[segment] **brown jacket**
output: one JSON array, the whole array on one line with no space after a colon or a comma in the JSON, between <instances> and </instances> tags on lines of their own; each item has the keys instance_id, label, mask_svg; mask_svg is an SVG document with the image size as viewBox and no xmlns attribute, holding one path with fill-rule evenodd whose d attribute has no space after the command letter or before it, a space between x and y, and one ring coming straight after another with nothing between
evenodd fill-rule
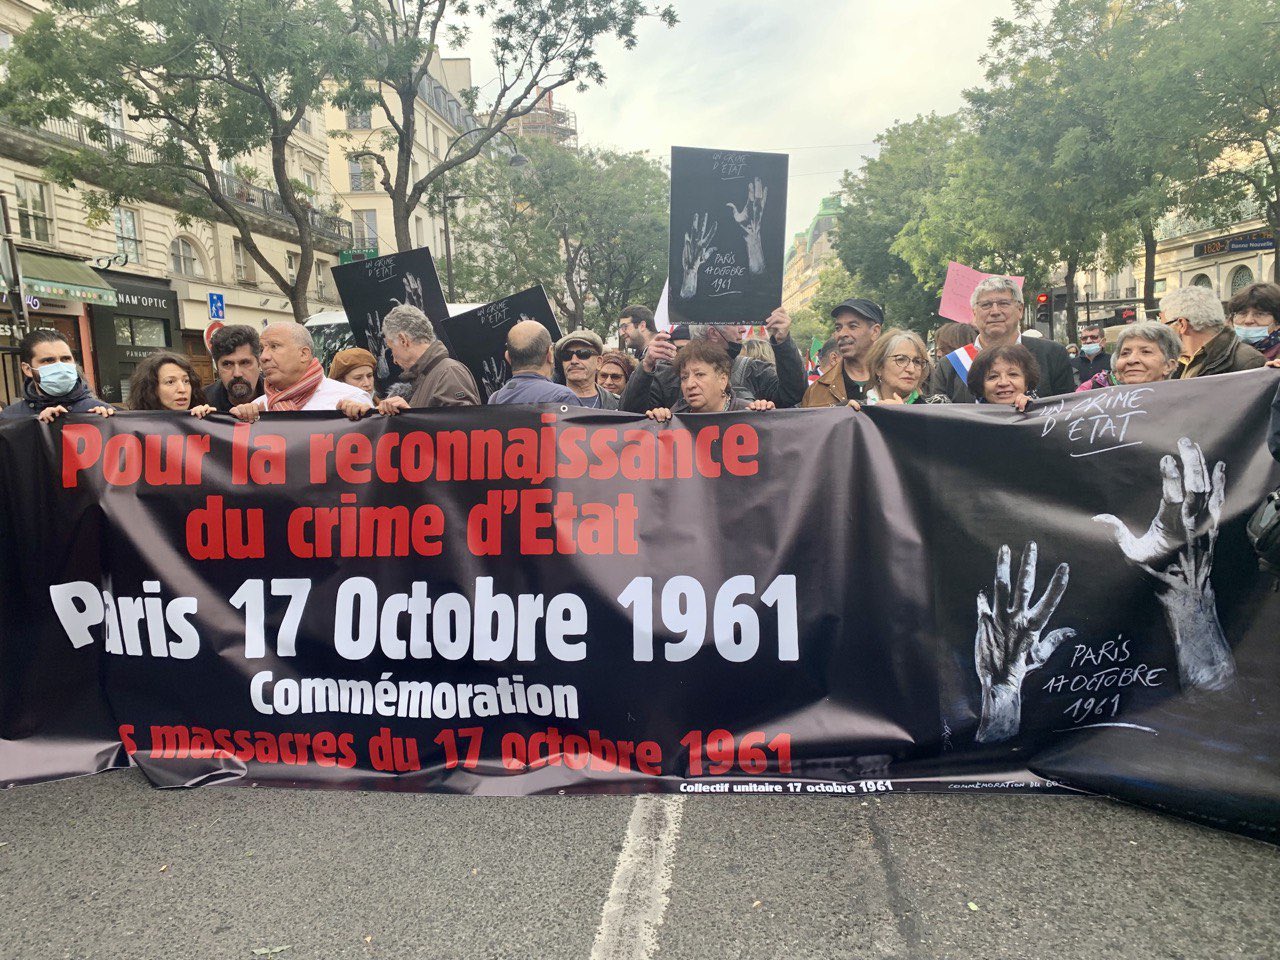
<instances>
[{"instance_id":1,"label":"brown jacket","mask_svg":"<svg viewBox=\"0 0 1280 960\"><path fill-rule=\"evenodd\" d=\"M865 398L861 395L850 398L846 394L842 362L837 362L816 381L807 388L799 405L803 408L810 407L821 407L844 406L851 399L861 401Z\"/></svg>"},{"instance_id":2,"label":"brown jacket","mask_svg":"<svg viewBox=\"0 0 1280 960\"><path fill-rule=\"evenodd\" d=\"M413 391L409 398L409 405L414 408L479 405L480 399L472 374L463 364L449 357L447 349L441 341L436 340L431 342L422 356L408 369L401 374L401 381L412 385Z\"/></svg>"},{"instance_id":3,"label":"brown jacket","mask_svg":"<svg viewBox=\"0 0 1280 960\"><path fill-rule=\"evenodd\" d=\"M1173 379L1185 379L1255 369L1264 366L1266 360L1261 353L1239 339L1231 328L1226 328L1206 343L1186 365L1181 364Z\"/></svg>"}]
</instances>

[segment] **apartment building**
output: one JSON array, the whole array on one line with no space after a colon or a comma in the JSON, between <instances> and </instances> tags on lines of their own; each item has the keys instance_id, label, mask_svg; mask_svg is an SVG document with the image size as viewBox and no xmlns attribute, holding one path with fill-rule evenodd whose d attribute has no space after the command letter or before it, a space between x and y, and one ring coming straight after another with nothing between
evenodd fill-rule
<instances>
[{"instance_id":1,"label":"apartment building","mask_svg":"<svg viewBox=\"0 0 1280 960\"><path fill-rule=\"evenodd\" d=\"M136 361L157 348L169 348L188 355L206 380L213 374L203 335L213 321L261 326L270 321L292 319L290 303L241 246L238 230L218 220L179 224L175 209L152 201L118 206L104 222L89 222L81 191L51 184L42 169L51 149L90 144L82 117L29 129L0 124L0 190L8 194L13 236L17 244L29 326L51 326L65 333L92 386L104 400L121 403ZM294 139L289 164L291 176L306 186L317 256L309 300L314 313L337 305L330 269L352 245L353 230L330 186L330 147L324 110L312 110ZM251 158L223 164L222 187L253 225L255 242L284 274L293 275L300 255L296 225L270 184L268 160ZM22 390L15 347L21 331L5 296L0 315L0 402L6 402ZM0 48L6 48L37 12L38 4L0 0ZM112 129L114 142L145 159L148 146L123 109L101 118Z\"/></svg>"}]
</instances>

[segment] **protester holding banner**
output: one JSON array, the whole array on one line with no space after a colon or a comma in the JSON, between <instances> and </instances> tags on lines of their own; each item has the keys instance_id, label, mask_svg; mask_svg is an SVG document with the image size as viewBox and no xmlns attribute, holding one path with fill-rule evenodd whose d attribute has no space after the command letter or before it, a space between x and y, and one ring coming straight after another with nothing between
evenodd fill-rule
<instances>
[{"instance_id":1,"label":"protester holding banner","mask_svg":"<svg viewBox=\"0 0 1280 960\"><path fill-rule=\"evenodd\" d=\"M130 410L162 410L186 412L201 419L216 411L206 400L199 375L187 358L169 351L159 351L146 357L135 367L129 385L128 401Z\"/></svg>"},{"instance_id":2,"label":"protester holding banner","mask_svg":"<svg viewBox=\"0 0 1280 960\"><path fill-rule=\"evenodd\" d=\"M661 407L646 411L647 417L658 422L667 422L674 415L693 413L713 413L733 411L762 411L774 409L776 404L767 400L747 400L734 395L730 388L734 361L723 347L704 338L693 340L677 354L674 365L680 383L681 397L671 408Z\"/></svg>"},{"instance_id":3,"label":"protester holding banner","mask_svg":"<svg viewBox=\"0 0 1280 960\"><path fill-rule=\"evenodd\" d=\"M852 401L849 405L859 410L862 405L895 404L908 405L951 402L944 394L923 394L920 388L929 381L930 363L927 349L922 339L914 332L892 327L879 337L868 352L865 361L870 376L862 401Z\"/></svg>"},{"instance_id":4,"label":"protester holding banner","mask_svg":"<svg viewBox=\"0 0 1280 960\"><path fill-rule=\"evenodd\" d=\"M358 347L352 347L337 352L331 361L328 375L330 379L356 387L368 395L370 401L374 402L376 358L368 351Z\"/></svg>"},{"instance_id":5,"label":"protester holding banner","mask_svg":"<svg viewBox=\"0 0 1280 960\"><path fill-rule=\"evenodd\" d=\"M239 404L230 413L241 421L254 422L265 412L284 412L317 410L334 411L343 400L354 400L367 405L368 398L363 390L325 377L322 365L314 355L314 344L310 333L304 325L291 321L271 324L261 334L261 364L265 381L265 395L250 403Z\"/></svg>"},{"instance_id":6,"label":"protester holding banner","mask_svg":"<svg viewBox=\"0 0 1280 960\"><path fill-rule=\"evenodd\" d=\"M741 354L740 329L735 325L691 325L692 343L701 338L721 347L732 359L731 387L734 395L746 400L761 399L770 401L780 408L796 406L804 396L805 388L804 360L790 335L791 317L780 307L772 313L766 323L777 367ZM643 413L652 408L673 408L680 396L680 385L673 365L675 350L668 333L654 336L638 369L631 379L622 398L621 409L630 412Z\"/></svg>"},{"instance_id":7,"label":"protester holding banner","mask_svg":"<svg viewBox=\"0 0 1280 960\"><path fill-rule=\"evenodd\" d=\"M446 346L436 337L434 325L422 310L410 305L398 305L387 312L382 321L382 332L393 361L401 371L399 380L409 391L408 396L391 396L379 402L378 409L382 415L394 415L408 409L480 405L480 400L473 376L465 365L450 357ZM350 416L353 411L343 410Z\"/></svg>"},{"instance_id":8,"label":"protester holding banner","mask_svg":"<svg viewBox=\"0 0 1280 960\"><path fill-rule=\"evenodd\" d=\"M1168 379L1177 367L1182 343L1169 327L1154 321L1140 321L1125 327L1119 334L1111 356L1111 370L1101 372L1079 386L1078 392L1121 384L1130 385L1157 382Z\"/></svg>"},{"instance_id":9,"label":"protester holding banner","mask_svg":"<svg viewBox=\"0 0 1280 960\"><path fill-rule=\"evenodd\" d=\"M93 394L75 361L70 345L62 334L53 329L39 328L25 333L19 344L20 369L24 377L23 397L0 410L0 419L16 419L31 416L46 424L64 413L93 413L106 417L114 414L114 408Z\"/></svg>"},{"instance_id":10,"label":"protester holding banner","mask_svg":"<svg viewBox=\"0 0 1280 960\"><path fill-rule=\"evenodd\" d=\"M488 404L523 404L556 403L582 407L581 399L568 387L554 382L551 378L554 367L552 336L544 325L535 320L522 320L513 326L507 336L505 357L512 370L512 376L501 388L489 396Z\"/></svg>"},{"instance_id":11,"label":"protester holding banner","mask_svg":"<svg viewBox=\"0 0 1280 960\"><path fill-rule=\"evenodd\" d=\"M565 384L574 392L582 406L592 408L614 410L618 409L619 397L605 390L597 381L603 349L603 340L591 330L581 329L572 332L561 338L556 345L557 360L563 373Z\"/></svg>"},{"instance_id":12,"label":"protester holding banner","mask_svg":"<svg viewBox=\"0 0 1280 960\"><path fill-rule=\"evenodd\" d=\"M1269 361L1280 358L1280 284L1270 283L1257 283L1244 288L1232 297L1227 306L1227 312L1231 317L1238 337L1259 352Z\"/></svg>"},{"instance_id":13,"label":"protester holding banner","mask_svg":"<svg viewBox=\"0 0 1280 960\"><path fill-rule=\"evenodd\" d=\"M1074 392L1076 381L1066 350L1059 344L1044 337L1021 337L1021 324L1025 310L1021 290L1010 277L992 276L978 283L970 297L974 325L979 333L975 342L948 353L934 371L929 386L930 391L947 395L955 403L971 403L975 399L967 385L968 372L975 358L985 348L1021 342L1034 356L1041 370L1041 394L1047 396Z\"/></svg>"},{"instance_id":14,"label":"protester holding banner","mask_svg":"<svg viewBox=\"0 0 1280 960\"><path fill-rule=\"evenodd\" d=\"M628 354L621 351L611 350L602 354L597 375L598 384L616 397L620 398L636 366L635 360Z\"/></svg>"},{"instance_id":15,"label":"protester holding banner","mask_svg":"<svg viewBox=\"0 0 1280 960\"><path fill-rule=\"evenodd\" d=\"M980 403L1011 405L1020 411L1025 411L1028 402L1035 398L1040 379L1039 365L1030 350L1022 344L1014 343L990 348L979 353L970 368L967 379L967 387Z\"/></svg>"},{"instance_id":16,"label":"protester holding banner","mask_svg":"<svg viewBox=\"0 0 1280 960\"><path fill-rule=\"evenodd\" d=\"M1186 379L1259 368L1266 362L1261 353L1241 340L1226 325L1226 318L1221 301L1212 289L1193 285L1172 290L1160 300L1160 317L1181 339L1181 353L1178 370L1174 374L1174 379Z\"/></svg>"},{"instance_id":17,"label":"protester holding banner","mask_svg":"<svg viewBox=\"0 0 1280 960\"><path fill-rule=\"evenodd\" d=\"M800 405L804 407L820 407L841 406L864 399L870 374L866 366L866 357L882 331L884 315L879 305L868 299L855 297L845 300L830 312L834 322L833 335L841 362L824 368L818 380L808 387Z\"/></svg>"},{"instance_id":18,"label":"protester holding banner","mask_svg":"<svg viewBox=\"0 0 1280 960\"><path fill-rule=\"evenodd\" d=\"M234 406L252 401L265 394L265 383L260 366L261 345L258 332L248 325L230 325L219 328L209 337L209 346L217 381L205 389L205 400L219 412L228 413Z\"/></svg>"}]
</instances>

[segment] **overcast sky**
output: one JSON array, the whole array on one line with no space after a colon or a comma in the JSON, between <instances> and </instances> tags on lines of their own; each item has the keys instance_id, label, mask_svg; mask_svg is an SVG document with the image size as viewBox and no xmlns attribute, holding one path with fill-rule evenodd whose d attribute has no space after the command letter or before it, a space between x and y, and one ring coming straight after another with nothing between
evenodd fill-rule
<instances>
[{"instance_id":1,"label":"overcast sky","mask_svg":"<svg viewBox=\"0 0 1280 960\"><path fill-rule=\"evenodd\" d=\"M666 160L672 145L789 152L788 236L806 227L823 196L837 189L842 170L859 167L862 157L874 152L873 138L896 120L908 120L923 112L951 112L962 104L961 90L982 80L977 58L984 52L993 18L1010 13L1010 0L673 0L681 21L674 29L647 22L639 31L639 46L628 53L617 42L601 43L600 56L608 78L606 86L583 93L567 91L556 103L577 112L580 143L626 150L646 150ZM490 77L480 36L464 53L473 57L473 80L480 85Z\"/></svg>"}]
</instances>

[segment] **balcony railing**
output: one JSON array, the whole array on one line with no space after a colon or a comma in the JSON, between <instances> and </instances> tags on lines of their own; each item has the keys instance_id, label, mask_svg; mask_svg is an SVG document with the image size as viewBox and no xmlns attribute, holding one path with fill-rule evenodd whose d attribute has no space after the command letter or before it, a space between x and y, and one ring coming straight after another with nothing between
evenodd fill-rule
<instances>
[{"instance_id":1,"label":"balcony railing","mask_svg":"<svg viewBox=\"0 0 1280 960\"><path fill-rule=\"evenodd\" d=\"M219 172L216 176L221 190L235 205L256 213L296 230L296 225L278 193L257 186L237 177ZM91 138L87 124L77 116L65 119L50 118L41 125L41 132L45 138L55 142L103 150L103 144ZM126 156L132 162L141 164L161 162L161 153L145 140L119 130L108 130L108 145L113 149L123 148ZM307 212L311 227L318 235L350 246L352 238L352 224L341 218L312 208Z\"/></svg>"}]
</instances>

